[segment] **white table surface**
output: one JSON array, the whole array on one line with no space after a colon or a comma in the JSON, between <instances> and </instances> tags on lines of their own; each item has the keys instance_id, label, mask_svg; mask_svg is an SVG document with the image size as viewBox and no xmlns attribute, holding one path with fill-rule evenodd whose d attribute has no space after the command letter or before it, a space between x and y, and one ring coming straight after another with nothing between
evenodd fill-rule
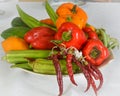
<instances>
[{"instance_id":1,"label":"white table surface","mask_svg":"<svg viewBox=\"0 0 120 96\"><path fill-rule=\"evenodd\" d=\"M58 90L57 82L55 77L50 77L30 74L19 69L14 69L10 68L10 64L4 61L0 60L0 96L57 96ZM90 2L83 6L82 7L87 13L89 17L88 22L98 28L105 28L108 34L120 40L120 3L96 3L94 2L90 3ZM113 49L114 56L114 60L110 63L102 68L101 71L103 74L104 78L104 82L103 87L99 90L98 95L99 96L119 96L120 94L120 64L119 60L120 56L120 50L115 49L114 51ZM9 27L10 27L10 23L12 19L18 15L15 5L17 4L21 5L20 6L24 11L38 19L42 19L48 17L43 5L40 2L32 3L29 2L25 3L15 1L15 2L0 3L0 9L4 9L6 12L5 17L0 17L0 32ZM86 87L86 81L83 75L79 75L81 76L76 76L75 78L78 84L78 87L71 85L71 84L66 76L66 78L64 78L64 84L65 84L64 88L64 92L63 96L95 96L93 91L91 88L87 93L83 93ZM4 54L0 44L0 59ZM2 40L2 38L0 38L0 43Z\"/></svg>"}]
</instances>

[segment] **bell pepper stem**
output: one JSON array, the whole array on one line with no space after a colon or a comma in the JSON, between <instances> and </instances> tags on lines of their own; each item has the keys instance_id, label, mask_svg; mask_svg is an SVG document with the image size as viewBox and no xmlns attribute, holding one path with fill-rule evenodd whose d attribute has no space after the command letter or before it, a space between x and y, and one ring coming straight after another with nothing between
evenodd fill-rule
<instances>
[{"instance_id":1,"label":"bell pepper stem","mask_svg":"<svg viewBox=\"0 0 120 96\"><path fill-rule=\"evenodd\" d=\"M67 32L63 32L62 37L63 42L64 41L68 41L71 40L72 36L71 35L72 31L70 30Z\"/></svg>"},{"instance_id":2,"label":"bell pepper stem","mask_svg":"<svg viewBox=\"0 0 120 96\"><path fill-rule=\"evenodd\" d=\"M95 58L99 57L100 53L100 51L96 48L95 47L91 50L90 55L91 57L95 59Z\"/></svg>"},{"instance_id":3,"label":"bell pepper stem","mask_svg":"<svg viewBox=\"0 0 120 96\"><path fill-rule=\"evenodd\" d=\"M77 5L74 5L72 9L71 10L71 11L74 15L76 12Z\"/></svg>"}]
</instances>

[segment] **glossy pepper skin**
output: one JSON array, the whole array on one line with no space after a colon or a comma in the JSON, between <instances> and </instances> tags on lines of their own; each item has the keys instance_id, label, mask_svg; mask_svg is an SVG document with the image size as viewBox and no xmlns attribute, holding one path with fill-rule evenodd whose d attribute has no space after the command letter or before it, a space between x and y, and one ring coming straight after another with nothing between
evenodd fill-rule
<instances>
[{"instance_id":1,"label":"glossy pepper skin","mask_svg":"<svg viewBox=\"0 0 120 96\"><path fill-rule=\"evenodd\" d=\"M100 40L91 39L89 40L88 40L86 44L82 50L83 56L85 56L85 59L90 63L94 65L99 65L103 63L104 61L104 60L108 58L110 54L108 48L107 50L107 46L106 48Z\"/></svg>"},{"instance_id":2,"label":"glossy pepper skin","mask_svg":"<svg viewBox=\"0 0 120 96\"><path fill-rule=\"evenodd\" d=\"M85 27L84 29L83 27L83 30L86 34L89 40L90 39L99 39L97 33L94 31L89 27Z\"/></svg>"},{"instance_id":3,"label":"glossy pepper skin","mask_svg":"<svg viewBox=\"0 0 120 96\"><path fill-rule=\"evenodd\" d=\"M34 28L27 32L24 37L25 41L29 43L34 49L50 49L54 46L53 43L49 42L54 39L54 36L56 32L53 30L47 27L37 27L35 28Z\"/></svg>"},{"instance_id":4,"label":"glossy pepper skin","mask_svg":"<svg viewBox=\"0 0 120 96\"><path fill-rule=\"evenodd\" d=\"M55 40L61 40L62 41L62 45L63 43L66 47L66 48L70 47L74 47L78 49L80 49L85 42L86 41L86 37L83 31L76 25L70 22L66 22L62 24L60 28L59 28L57 33L55 35Z\"/></svg>"},{"instance_id":5,"label":"glossy pepper skin","mask_svg":"<svg viewBox=\"0 0 120 96\"><path fill-rule=\"evenodd\" d=\"M57 15L58 13L58 18L56 22L56 25L58 29L60 27L62 23L67 22L71 22L77 25L77 27L78 25L81 30L86 24L88 18L86 13L83 9L78 6L71 3L65 3L61 5L61 7L60 5L56 11Z\"/></svg>"}]
</instances>

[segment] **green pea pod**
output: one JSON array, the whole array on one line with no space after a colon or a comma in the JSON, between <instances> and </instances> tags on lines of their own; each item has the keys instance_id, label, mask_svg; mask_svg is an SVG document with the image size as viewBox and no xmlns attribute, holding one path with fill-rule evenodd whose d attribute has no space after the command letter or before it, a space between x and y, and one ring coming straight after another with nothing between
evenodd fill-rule
<instances>
[{"instance_id":1,"label":"green pea pod","mask_svg":"<svg viewBox=\"0 0 120 96\"><path fill-rule=\"evenodd\" d=\"M16 5L18 12L20 16L20 17L25 24L31 28L42 26L48 27L54 30L56 30L54 27L47 24L43 23L31 16L24 12L19 6L20 5Z\"/></svg>"},{"instance_id":2,"label":"green pea pod","mask_svg":"<svg viewBox=\"0 0 120 96\"><path fill-rule=\"evenodd\" d=\"M56 73L53 62L52 61L52 60L43 59L39 58L41 59L37 59L34 61L30 61L28 64L32 67L34 72L38 73L43 74L55 75ZM66 61L64 60L60 60L62 74L65 74L63 75L68 74L66 68ZM78 73L80 71L78 67L74 64L73 65L73 71L74 73Z\"/></svg>"},{"instance_id":3,"label":"green pea pod","mask_svg":"<svg viewBox=\"0 0 120 96\"><path fill-rule=\"evenodd\" d=\"M100 39L107 48L108 45L108 40L107 35L104 29L102 28L100 29L96 29L96 31Z\"/></svg>"}]
</instances>

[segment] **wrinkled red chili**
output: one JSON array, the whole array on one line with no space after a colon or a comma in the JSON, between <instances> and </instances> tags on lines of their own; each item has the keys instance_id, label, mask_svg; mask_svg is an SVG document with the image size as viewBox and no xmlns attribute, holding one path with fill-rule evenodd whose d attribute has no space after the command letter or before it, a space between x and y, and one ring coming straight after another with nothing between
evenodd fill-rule
<instances>
[{"instance_id":1,"label":"wrinkled red chili","mask_svg":"<svg viewBox=\"0 0 120 96\"><path fill-rule=\"evenodd\" d=\"M72 67L72 63L73 55L71 54L67 54L66 59L66 65L69 77L70 77L71 82L75 85L77 85L74 79L74 75Z\"/></svg>"},{"instance_id":2,"label":"wrinkled red chili","mask_svg":"<svg viewBox=\"0 0 120 96\"><path fill-rule=\"evenodd\" d=\"M59 55L56 54L52 55L52 57L53 62L56 72L57 80L59 87L59 96L62 96L63 92L63 79L60 65L58 58L58 56Z\"/></svg>"},{"instance_id":3,"label":"wrinkled red chili","mask_svg":"<svg viewBox=\"0 0 120 96\"><path fill-rule=\"evenodd\" d=\"M103 83L103 76L100 70L97 70L99 69L95 66L91 66L91 68L98 76L100 83L97 89L98 90L102 87Z\"/></svg>"},{"instance_id":4,"label":"wrinkled red chili","mask_svg":"<svg viewBox=\"0 0 120 96\"><path fill-rule=\"evenodd\" d=\"M90 75L88 71L88 70L85 69L83 65L82 67L82 64L77 60L75 56L73 56L73 62L80 68L84 75L87 80L87 87L85 91L85 92L90 88L91 82Z\"/></svg>"},{"instance_id":5,"label":"wrinkled red chili","mask_svg":"<svg viewBox=\"0 0 120 96\"><path fill-rule=\"evenodd\" d=\"M73 61L82 71L84 75L87 80L87 87L85 91L85 92L89 90L87 89L89 89L91 85L96 95L97 96L97 92L101 87L103 83L103 78L102 74L99 69L95 66L89 63L86 65L85 64L85 63L86 62L77 60L75 56L73 56ZM97 88L95 81L95 80L99 80L100 82Z\"/></svg>"}]
</instances>

